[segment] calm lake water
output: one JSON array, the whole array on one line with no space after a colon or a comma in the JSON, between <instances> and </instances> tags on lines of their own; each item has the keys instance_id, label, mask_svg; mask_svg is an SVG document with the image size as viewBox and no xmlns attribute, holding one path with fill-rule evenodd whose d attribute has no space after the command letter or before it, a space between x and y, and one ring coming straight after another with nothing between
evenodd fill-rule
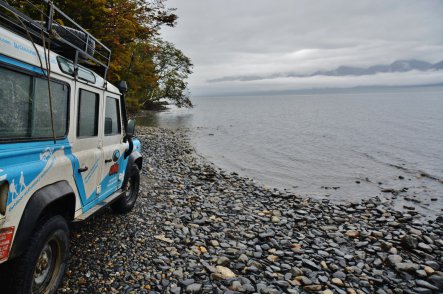
<instances>
[{"instance_id":1,"label":"calm lake water","mask_svg":"<svg viewBox=\"0 0 443 294\"><path fill-rule=\"evenodd\" d=\"M394 207L401 209L406 205L427 216L442 215L443 206L443 86L422 88L384 89L365 91L345 91L333 93L303 94L295 95L240 97L197 97L193 99L195 106L192 110L171 110L159 113L148 113L137 123L171 128L186 127L192 130L192 139L198 153L220 167L254 179L268 186L288 189L300 195L330 199L334 201L354 201L379 195L382 200L391 202ZM381 190L390 188L403 191L396 196Z\"/></svg>"}]
</instances>

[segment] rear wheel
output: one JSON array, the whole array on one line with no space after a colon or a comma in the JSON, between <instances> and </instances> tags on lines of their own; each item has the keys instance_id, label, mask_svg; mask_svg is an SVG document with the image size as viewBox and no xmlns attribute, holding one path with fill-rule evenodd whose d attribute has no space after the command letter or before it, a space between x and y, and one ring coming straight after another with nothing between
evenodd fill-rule
<instances>
[{"instance_id":1,"label":"rear wheel","mask_svg":"<svg viewBox=\"0 0 443 294\"><path fill-rule=\"evenodd\" d=\"M35 232L27 248L22 256L12 261L10 274L12 284L10 293L31 294L51 294L56 292L63 278L65 270L68 253L69 241L69 230L65 219L60 216L54 216L42 222Z\"/></svg>"},{"instance_id":2,"label":"rear wheel","mask_svg":"<svg viewBox=\"0 0 443 294\"><path fill-rule=\"evenodd\" d=\"M140 172L137 166L133 164L131 171L131 175L123 187L123 194L115 203L111 204L111 208L118 213L126 213L132 210L135 204L138 197L140 184Z\"/></svg>"}]
</instances>

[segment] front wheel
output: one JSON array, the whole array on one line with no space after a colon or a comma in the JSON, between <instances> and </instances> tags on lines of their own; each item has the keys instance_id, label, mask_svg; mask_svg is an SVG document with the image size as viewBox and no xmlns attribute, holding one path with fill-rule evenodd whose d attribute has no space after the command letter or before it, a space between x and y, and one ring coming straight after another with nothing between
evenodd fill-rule
<instances>
[{"instance_id":1,"label":"front wheel","mask_svg":"<svg viewBox=\"0 0 443 294\"><path fill-rule=\"evenodd\" d=\"M69 230L65 219L60 216L55 216L41 222L30 241L27 248L22 256L12 261L10 273L12 284L10 288L12 293L29 294L51 294L56 292L63 278L67 261L69 242Z\"/></svg>"},{"instance_id":2,"label":"front wheel","mask_svg":"<svg viewBox=\"0 0 443 294\"><path fill-rule=\"evenodd\" d=\"M140 172L137 165L132 166L131 174L129 178L123 187L123 194L118 200L111 204L111 208L118 213L126 213L132 210L135 204L138 197L140 184Z\"/></svg>"}]
</instances>

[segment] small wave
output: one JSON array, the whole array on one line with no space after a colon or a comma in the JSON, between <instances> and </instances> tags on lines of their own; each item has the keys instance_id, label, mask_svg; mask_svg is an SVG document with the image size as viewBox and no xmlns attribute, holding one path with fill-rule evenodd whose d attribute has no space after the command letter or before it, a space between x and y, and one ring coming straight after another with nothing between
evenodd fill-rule
<instances>
[{"instance_id":1,"label":"small wave","mask_svg":"<svg viewBox=\"0 0 443 294\"><path fill-rule=\"evenodd\" d=\"M380 164L381 164L398 169L410 174L417 174L423 177L440 183L443 184L443 180L438 177L421 170L415 169L410 168L396 164L385 162L369 154L365 153L363 153L364 156L369 159Z\"/></svg>"},{"instance_id":2,"label":"small wave","mask_svg":"<svg viewBox=\"0 0 443 294\"><path fill-rule=\"evenodd\" d=\"M393 164L387 163L386 163L387 165L404 171L408 173L411 173L418 174L422 177L430 179L438 182L443 184L443 179L439 179L439 178L428 173L420 170L411 169L401 166Z\"/></svg>"}]
</instances>

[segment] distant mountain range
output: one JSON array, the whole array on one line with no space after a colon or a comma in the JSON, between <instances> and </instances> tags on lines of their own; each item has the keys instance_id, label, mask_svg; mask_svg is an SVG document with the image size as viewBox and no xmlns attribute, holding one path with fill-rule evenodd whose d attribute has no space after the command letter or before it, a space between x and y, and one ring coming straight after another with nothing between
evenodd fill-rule
<instances>
[{"instance_id":1,"label":"distant mountain range","mask_svg":"<svg viewBox=\"0 0 443 294\"><path fill-rule=\"evenodd\" d=\"M280 74L273 74L266 76L251 75L239 76L231 76L208 80L209 83L225 82L230 81L252 81L278 78L285 77L302 77L325 76L357 76L372 75L380 73L395 73L406 72L414 70L422 71L435 70L443 70L443 60L434 64L419 60L412 59L410 60L398 60L388 65L376 65L365 68L348 66L341 66L333 70L323 71L319 71L309 74L292 73Z\"/></svg>"},{"instance_id":2,"label":"distant mountain range","mask_svg":"<svg viewBox=\"0 0 443 294\"><path fill-rule=\"evenodd\" d=\"M384 73L405 72L415 70L423 71L430 70L443 70L443 61L438 62L440 63L433 64L423 61L413 59L411 60L398 60L388 65L376 65L365 68L346 66L341 66L333 70L327 71L318 71L312 74L303 76L315 76L319 75L332 76L353 76L370 75L380 73Z\"/></svg>"},{"instance_id":3,"label":"distant mountain range","mask_svg":"<svg viewBox=\"0 0 443 294\"><path fill-rule=\"evenodd\" d=\"M439 70L442 70L443 68L443 61L440 61L440 62L433 65L432 68Z\"/></svg>"}]
</instances>

